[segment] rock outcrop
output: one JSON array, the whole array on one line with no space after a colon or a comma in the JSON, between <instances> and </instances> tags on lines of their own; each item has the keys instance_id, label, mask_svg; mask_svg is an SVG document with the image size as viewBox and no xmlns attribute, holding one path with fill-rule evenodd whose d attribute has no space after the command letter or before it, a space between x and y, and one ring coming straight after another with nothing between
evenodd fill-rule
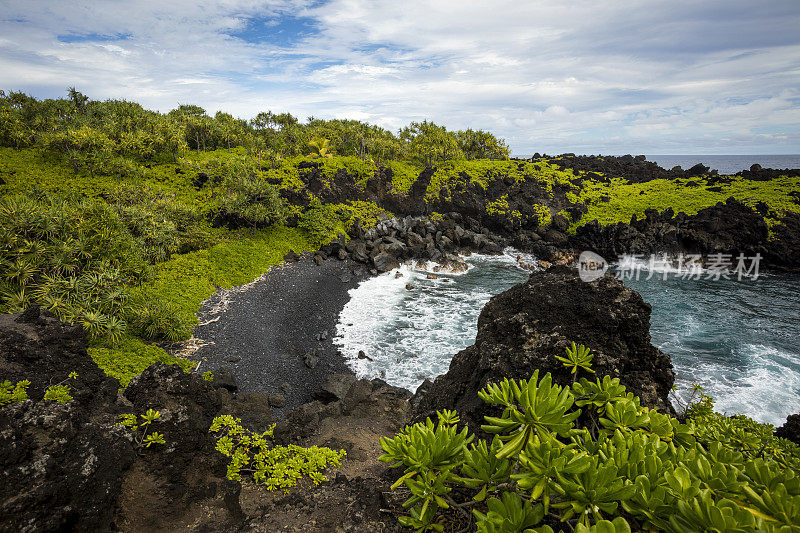
<instances>
[{"instance_id":1,"label":"rock outcrop","mask_svg":"<svg viewBox=\"0 0 800 533\"><path fill-rule=\"evenodd\" d=\"M794 442L800 446L800 414L792 414L787 417L787 420L784 425L776 429L775 436L787 439Z\"/></svg>"},{"instance_id":2,"label":"rock outcrop","mask_svg":"<svg viewBox=\"0 0 800 533\"><path fill-rule=\"evenodd\" d=\"M380 437L393 435L411 419L407 392L376 381L357 380L352 376L333 376L321 401L313 402L291 411L275 433L283 444L315 445L347 450L348 456L340 469L327 472L332 481L321 486L306 485L288 494L267 491L263 485L226 480L227 459L215 450L215 440L208 430L216 414L228 413L242 417L244 426L262 433L272 421L267 393L236 394L233 379L212 384L197 374L187 374L175 365L153 364L121 391L117 380L105 376L87 354L83 330L65 324L33 308L25 313L0 316L0 377L15 382L30 379L30 399L0 407L0 531L180 531L271 531L276 528L287 531L400 531L397 521L402 501L387 495L394 478L380 461ZM163 434L166 443L143 447L141 434L119 424L119 414L144 414L149 409L159 410L160 416L147 430ZM75 398L64 404L42 399L47 386L64 381L72 371L79 376L65 380Z\"/></svg>"},{"instance_id":3,"label":"rock outcrop","mask_svg":"<svg viewBox=\"0 0 800 533\"><path fill-rule=\"evenodd\" d=\"M107 531L111 530L166 531L183 528L197 516L206 516L205 522L218 529L225 529L237 519L239 485L226 479L224 457L216 453L207 429L221 405L220 394L198 375L186 374L176 366L154 365L133 380L123 394L118 395L119 381L105 376L87 354L85 336L80 328L68 326L34 308L23 313L0 316L0 375L14 383L25 378L31 382L28 400L0 408L0 524L12 531ZM144 448L136 433L118 424L120 413L142 414L150 408L160 410L161 416L150 428L164 435L166 443ZM45 387L59 383L68 384L73 400L64 404L43 399ZM67 378L71 372L77 372L77 378Z\"/></svg>"},{"instance_id":4,"label":"rock outcrop","mask_svg":"<svg viewBox=\"0 0 800 533\"><path fill-rule=\"evenodd\" d=\"M425 392L412 399L416 417L423 418L442 408L456 409L463 420L474 428L478 428L486 415L493 411L476 395L487 383L507 378L528 378L538 368L541 375L550 371L556 383L569 384L573 380L569 372L554 356L564 356L565 349L572 341L588 346L595 355L593 366L599 376L619 377L628 390L641 398L643 405L666 411L671 411L668 395L675 379L669 356L661 352L650 343L649 327L650 305L644 302L639 294L627 288L616 278L607 276L590 283L581 281L575 270L562 266L554 266L546 271L533 273L528 280L491 299L480 314L475 344L455 355L447 373L424 385Z\"/></svg>"},{"instance_id":5,"label":"rock outcrop","mask_svg":"<svg viewBox=\"0 0 800 533\"><path fill-rule=\"evenodd\" d=\"M659 214L654 210L645 211L645 218L639 220L634 216L630 222L601 226L596 220L577 229L575 236L570 239L570 244L576 249L593 251L612 261L622 254L680 253L712 254L721 253L736 256L741 252L750 258L759 252L764 258L767 254L768 228L761 215L735 199L729 198L726 202L704 209L692 216L681 213L676 214L670 209Z\"/></svg>"},{"instance_id":6,"label":"rock outcrop","mask_svg":"<svg viewBox=\"0 0 800 533\"><path fill-rule=\"evenodd\" d=\"M317 252L323 257L332 257L342 260L351 259L379 272L389 271L410 260L432 261L446 268L458 271L465 266L463 260L458 256L459 252L501 253L508 243L507 239L484 228L475 220L456 213L452 213L437 220L431 220L426 217L393 218L379 222L376 226L365 231L356 224L351 231L351 238L347 241L342 234Z\"/></svg>"}]
</instances>

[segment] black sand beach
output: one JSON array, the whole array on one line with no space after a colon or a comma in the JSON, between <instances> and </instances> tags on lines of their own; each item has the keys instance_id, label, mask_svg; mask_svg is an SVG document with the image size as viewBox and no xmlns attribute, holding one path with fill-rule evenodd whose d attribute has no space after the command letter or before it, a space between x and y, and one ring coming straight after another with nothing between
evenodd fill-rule
<instances>
[{"instance_id":1,"label":"black sand beach","mask_svg":"<svg viewBox=\"0 0 800 533\"><path fill-rule=\"evenodd\" d=\"M286 406L273 409L273 414L280 417L294 407L313 400L312 394L330 373L351 373L332 341L339 312L349 299L348 291L369 275L361 265L350 261L328 260L318 266L307 253L298 260L273 267L265 275L250 284L227 291L220 291L205 302L199 313L200 324L195 331L195 338L205 344L194 353L192 359L200 362L200 371L216 371L222 367L231 368L241 392L281 393L286 399Z\"/></svg>"}]
</instances>

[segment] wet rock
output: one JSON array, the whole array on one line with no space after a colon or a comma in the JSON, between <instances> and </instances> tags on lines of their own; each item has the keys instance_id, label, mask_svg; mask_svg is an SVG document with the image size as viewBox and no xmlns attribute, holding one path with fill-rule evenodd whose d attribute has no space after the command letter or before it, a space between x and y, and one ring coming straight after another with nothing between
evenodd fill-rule
<instances>
[{"instance_id":1,"label":"wet rock","mask_svg":"<svg viewBox=\"0 0 800 533\"><path fill-rule=\"evenodd\" d=\"M405 289L410 291L414 289L414 285L408 283L405 285Z\"/></svg>"},{"instance_id":2,"label":"wet rock","mask_svg":"<svg viewBox=\"0 0 800 533\"><path fill-rule=\"evenodd\" d=\"M416 415L423 417L443 408L456 409L462 418L474 428L479 428L484 415L495 412L477 397L477 392L488 383L508 378L528 378L538 368L541 375L550 371L558 384L569 385L572 381L571 373L554 357L561 356L572 341L587 345L595 355L593 366L599 376L619 377L628 390L641 398L642 404L666 411L672 410L667 397L675 378L669 357L650 344L649 326L650 308L635 291L626 288L618 279L609 276L590 283L581 282L575 270L557 265L544 272L534 272L528 281L492 298L480 314L476 343L455 355L447 373L438 377L424 396L420 398Z\"/></svg>"},{"instance_id":3,"label":"wet rock","mask_svg":"<svg viewBox=\"0 0 800 533\"><path fill-rule=\"evenodd\" d=\"M321 254L316 254L313 256L313 260L316 265L320 266L324 263L324 259Z\"/></svg>"},{"instance_id":4,"label":"wet rock","mask_svg":"<svg viewBox=\"0 0 800 533\"><path fill-rule=\"evenodd\" d=\"M396 256L391 254L387 252L381 252L374 257L373 262L376 270L380 272L386 272L398 267L399 267L399 262Z\"/></svg>"},{"instance_id":5,"label":"wet rock","mask_svg":"<svg viewBox=\"0 0 800 533\"><path fill-rule=\"evenodd\" d=\"M242 360L240 356L229 356L224 359L225 362L232 363L236 363Z\"/></svg>"},{"instance_id":6,"label":"wet rock","mask_svg":"<svg viewBox=\"0 0 800 533\"><path fill-rule=\"evenodd\" d=\"M364 359L370 361L370 362L374 360L373 359L366 355L366 353L362 350L360 350L357 355L358 359Z\"/></svg>"},{"instance_id":7,"label":"wet rock","mask_svg":"<svg viewBox=\"0 0 800 533\"><path fill-rule=\"evenodd\" d=\"M298 261L300 257L297 253L292 250L290 250L285 254L284 259L284 261L289 262L294 262Z\"/></svg>"}]
</instances>

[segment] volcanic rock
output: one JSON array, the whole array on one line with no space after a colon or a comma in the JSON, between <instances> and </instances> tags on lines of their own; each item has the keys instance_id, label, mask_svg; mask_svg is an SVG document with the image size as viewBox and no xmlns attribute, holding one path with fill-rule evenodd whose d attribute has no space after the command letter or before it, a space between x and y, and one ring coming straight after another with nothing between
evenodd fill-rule
<instances>
[{"instance_id":1,"label":"volcanic rock","mask_svg":"<svg viewBox=\"0 0 800 533\"><path fill-rule=\"evenodd\" d=\"M573 341L588 346L594 354L593 367L597 374L584 374L590 379L606 375L619 377L628 390L641 398L642 404L664 411L672 411L668 396L675 378L669 357L650 344L649 325L650 305L644 302L639 294L627 288L616 278L608 276L590 283L581 281L575 270L564 266L555 266L543 272L534 272L528 281L492 298L480 313L476 343L455 355L446 374L440 376L412 403L417 404L415 415L425 417L440 409L456 409L463 420L476 429L483 423L483 416L495 412L476 395L486 384L508 378L529 378L537 368L542 376L549 371L557 384L568 385L573 381L569 370L557 359Z\"/></svg>"}]
</instances>

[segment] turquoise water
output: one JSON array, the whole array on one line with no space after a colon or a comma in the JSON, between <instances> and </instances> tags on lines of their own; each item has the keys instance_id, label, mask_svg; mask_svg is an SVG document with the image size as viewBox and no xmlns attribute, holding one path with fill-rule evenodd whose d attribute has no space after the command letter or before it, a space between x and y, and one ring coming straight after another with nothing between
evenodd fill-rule
<instances>
[{"instance_id":1,"label":"turquoise water","mask_svg":"<svg viewBox=\"0 0 800 533\"><path fill-rule=\"evenodd\" d=\"M666 280L655 276L649 280L626 280L625 284L638 291L652 306L651 325L652 343L671 356L679 387L679 396L685 397L690 384L695 381L705 388L705 392L716 399L717 410L730 414L743 413L757 420L781 425L788 414L800 413L800 276L785 274L766 274L755 280L681 280L673 277Z\"/></svg>"},{"instance_id":2,"label":"turquoise water","mask_svg":"<svg viewBox=\"0 0 800 533\"><path fill-rule=\"evenodd\" d=\"M760 421L781 425L788 414L800 412L800 319L800 276L770 274L753 281L718 281L663 279L657 278L624 281L652 305L651 328L652 343L671 356L675 368L678 398L685 398L692 383L699 383L717 402L717 409L730 414L744 413ZM440 275L438 279L428 279L426 273L405 267L399 270L401 278L394 271L367 280L351 292L351 300L342 311L334 340L354 371L362 377L381 377L392 384L414 390L426 378L432 378L447 371L452 355L474 343L479 313L490 297L526 280L529 273L517 266L515 252L500 257L474 256L468 259L470 270L458 275ZM361 350L373 360L359 359L356 354Z\"/></svg>"}]
</instances>

